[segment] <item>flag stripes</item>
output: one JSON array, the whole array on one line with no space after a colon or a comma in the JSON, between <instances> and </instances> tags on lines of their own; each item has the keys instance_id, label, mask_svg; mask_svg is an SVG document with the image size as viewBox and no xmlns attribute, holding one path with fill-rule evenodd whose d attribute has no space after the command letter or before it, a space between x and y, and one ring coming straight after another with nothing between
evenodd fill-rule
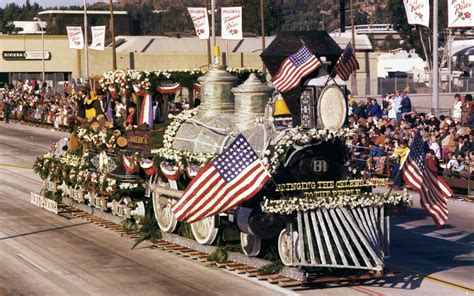
<instances>
[{"instance_id":1,"label":"flag stripes","mask_svg":"<svg viewBox=\"0 0 474 296\"><path fill-rule=\"evenodd\" d=\"M192 223L234 208L243 202L254 196L262 187L271 176L266 170L254 152L241 134L226 150L205 166L191 182L186 189L179 201L173 206L172 210L178 220L188 223Z\"/></svg>"},{"instance_id":2,"label":"flag stripes","mask_svg":"<svg viewBox=\"0 0 474 296\"><path fill-rule=\"evenodd\" d=\"M349 78L352 72L358 69L359 69L359 65L355 57L351 43L349 42L348 44L341 55L336 64L335 67L334 73L339 76L342 80L347 81Z\"/></svg>"},{"instance_id":3,"label":"flag stripes","mask_svg":"<svg viewBox=\"0 0 474 296\"><path fill-rule=\"evenodd\" d=\"M303 45L298 51L286 58L280 67L277 73L273 78L273 84L277 90L281 92L285 92L296 87L300 83L301 79L309 74L321 66L320 61L314 56L306 45Z\"/></svg>"},{"instance_id":4,"label":"flag stripes","mask_svg":"<svg viewBox=\"0 0 474 296\"><path fill-rule=\"evenodd\" d=\"M402 176L406 183L419 192L420 196L420 203L423 208L433 219L436 225L439 227L446 223L448 219L448 213L447 198L453 195L452 191L442 178L436 175L426 166L425 155L423 152L423 143L420 134L417 133L410 147L410 151L401 169Z\"/></svg>"}]
</instances>

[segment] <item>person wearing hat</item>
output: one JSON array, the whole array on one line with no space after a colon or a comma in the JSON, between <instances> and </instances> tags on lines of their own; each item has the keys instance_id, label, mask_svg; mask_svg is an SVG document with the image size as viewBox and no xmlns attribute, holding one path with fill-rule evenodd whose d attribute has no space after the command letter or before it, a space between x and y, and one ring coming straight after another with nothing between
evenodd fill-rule
<instances>
[{"instance_id":1,"label":"person wearing hat","mask_svg":"<svg viewBox=\"0 0 474 296\"><path fill-rule=\"evenodd\" d=\"M408 145L408 141L406 140L401 140L399 143L398 147L394 149L393 156L394 157L398 158L398 163L394 166L392 174L392 176L394 179L394 188L396 189L400 189L403 184L403 180L401 176L401 174L399 174L399 170L401 166L404 162L409 152Z\"/></svg>"},{"instance_id":2,"label":"person wearing hat","mask_svg":"<svg viewBox=\"0 0 474 296\"><path fill-rule=\"evenodd\" d=\"M87 99L87 91L85 87L84 86L80 86L77 94L78 98L79 98L77 102L77 117L80 122L84 122L86 118L85 108L84 103Z\"/></svg>"}]
</instances>

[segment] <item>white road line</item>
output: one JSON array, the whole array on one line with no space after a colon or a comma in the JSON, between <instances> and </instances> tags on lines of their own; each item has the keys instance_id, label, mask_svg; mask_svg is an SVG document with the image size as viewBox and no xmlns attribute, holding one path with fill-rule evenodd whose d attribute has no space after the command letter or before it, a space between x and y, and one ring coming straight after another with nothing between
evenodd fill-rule
<instances>
[{"instance_id":1,"label":"white road line","mask_svg":"<svg viewBox=\"0 0 474 296\"><path fill-rule=\"evenodd\" d=\"M31 265L43 272L48 273L49 271L40 265L24 255L20 253L16 255Z\"/></svg>"}]
</instances>

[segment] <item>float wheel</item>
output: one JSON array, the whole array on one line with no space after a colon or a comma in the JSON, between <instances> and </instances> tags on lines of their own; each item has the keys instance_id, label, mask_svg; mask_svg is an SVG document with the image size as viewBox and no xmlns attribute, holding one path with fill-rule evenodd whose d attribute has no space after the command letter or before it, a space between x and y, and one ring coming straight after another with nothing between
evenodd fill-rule
<instances>
[{"instance_id":1,"label":"float wheel","mask_svg":"<svg viewBox=\"0 0 474 296\"><path fill-rule=\"evenodd\" d=\"M176 228L178 222L171 209L175 202L172 198L167 197L151 191L150 193L152 198L154 210L155 217L158 225L163 232L172 233ZM163 181L161 176L154 175L150 182L157 185L178 190L178 187L176 181Z\"/></svg>"},{"instance_id":2,"label":"float wheel","mask_svg":"<svg viewBox=\"0 0 474 296\"><path fill-rule=\"evenodd\" d=\"M296 246L298 245L298 233L295 231L291 232L285 228L280 233L278 240L278 250L280 258L283 264L287 266L291 266L295 264L294 263L299 261L300 256Z\"/></svg>"},{"instance_id":3,"label":"float wheel","mask_svg":"<svg viewBox=\"0 0 474 296\"><path fill-rule=\"evenodd\" d=\"M240 234L240 239L241 247L246 256L253 257L259 256L258 255L261 249L261 238L255 235L252 235L242 232Z\"/></svg>"},{"instance_id":4,"label":"float wheel","mask_svg":"<svg viewBox=\"0 0 474 296\"><path fill-rule=\"evenodd\" d=\"M204 245L208 245L212 244L215 240L217 236L218 232L218 228L216 218L216 216L211 216L190 224L192 232L194 237L197 242Z\"/></svg>"}]
</instances>

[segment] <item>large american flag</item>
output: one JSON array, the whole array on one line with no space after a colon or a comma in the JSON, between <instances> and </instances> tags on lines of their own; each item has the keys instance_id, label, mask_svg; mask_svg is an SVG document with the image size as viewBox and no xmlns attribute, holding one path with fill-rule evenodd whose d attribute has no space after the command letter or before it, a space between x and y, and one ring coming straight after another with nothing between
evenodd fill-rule
<instances>
[{"instance_id":1,"label":"large american flag","mask_svg":"<svg viewBox=\"0 0 474 296\"><path fill-rule=\"evenodd\" d=\"M275 75L272 80L275 87L278 91L283 92L287 91L295 87L300 83L301 79L315 70L321 66L321 63L304 43L297 51L284 60L278 71Z\"/></svg>"},{"instance_id":2,"label":"large american flag","mask_svg":"<svg viewBox=\"0 0 474 296\"><path fill-rule=\"evenodd\" d=\"M335 75L338 75L342 80L347 81L353 71L359 69L359 65L353 53L353 49L351 43L349 42L337 62L335 66L335 70L334 71Z\"/></svg>"},{"instance_id":3,"label":"large american flag","mask_svg":"<svg viewBox=\"0 0 474 296\"><path fill-rule=\"evenodd\" d=\"M443 179L429 169L425 161L425 154L423 150L424 145L419 132L415 136L411 145L410 146L410 151L405 161L402 165L401 172L403 178L411 187L419 192L421 205L426 212L431 216L438 227L442 226L448 220L448 215L447 198L452 196L453 194L450 188Z\"/></svg>"},{"instance_id":4,"label":"large american flag","mask_svg":"<svg viewBox=\"0 0 474 296\"><path fill-rule=\"evenodd\" d=\"M188 223L192 223L213 215L219 214L235 207L254 196L262 187L271 176L260 161L257 155L247 141L242 135L238 135L232 144L202 169L185 190L179 201L173 206L172 210L178 220Z\"/></svg>"}]
</instances>

